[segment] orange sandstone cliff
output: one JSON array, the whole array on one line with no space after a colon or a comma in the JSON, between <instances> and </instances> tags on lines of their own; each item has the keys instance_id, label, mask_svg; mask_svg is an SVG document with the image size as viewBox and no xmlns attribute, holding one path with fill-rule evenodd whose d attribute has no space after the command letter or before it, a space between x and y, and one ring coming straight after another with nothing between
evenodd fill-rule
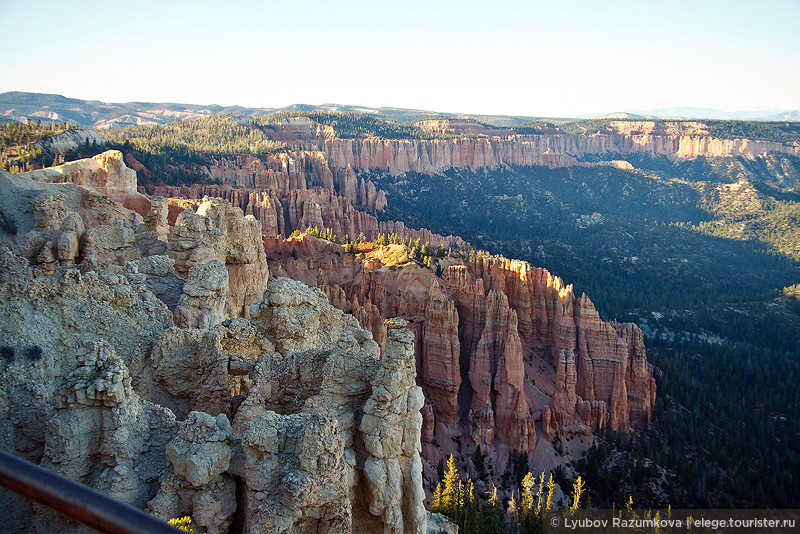
<instances>
[{"instance_id":1,"label":"orange sandstone cliff","mask_svg":"<svg viewBox=\"0 0 800 534\"><path fill-rule=\"evenodd\" d=\"M641 331L635 325L603 322L587 296L578 297L560 279L525 262L481 255L472 260L444 259L442 277L414 263L396 263L405 248L397 245L361 249L357 254L346 254L341 246L305 235L294 239L264 239L271 270L276 276L288 276L321 288L335 306L356 316L380 344L385 340L382 319L388 316L404 317L415 334L418 380L425 392L426 404L423 410L423 453L433 464L448 453L448 442L458 438L464 452L477 446L500 459L512 451L531 451L539 439L553 440L557 435L587 434L605 425L620 431L646 424L656 399L652 367L647 364Z\"/></svg>"},{"instance_id":2,"label":"orange sandstone cliff","mask_svg":"<svg viewBox=\"0 0 800 534\"><path fill-rule=\"evenodd\" d=\"M273 190L263 190L215 185L197 185L190 187L157 186L151 189L154 193L171 199L172 224L179 212L192 203L186 204L185 199L196 201L205 197L217 197L225 199L248 215L252 215L261 222L264 235L270 237L287 237L295 230L303 231L310 227L330 228L337 237L350 236L354 241L361 233L367 240L375 240L379 234L389 235L393 233L404 239L418 239L422 242L429 242L434 246L464 250L469 248L469 244L458 236L442 236L424 228L413 229L398 221L379 221L375 216L356 208L351 201L326 188L302 189L290 189L284 197Z\"/></svg>"},{"instance_id":3,"label":"orange sandstone cliff","mask_svg":"<svg viewBox=\"0 0 800 534\"><path fill-rule=\"evenodd\" d=\"M374 138L352 139L318 138L315 143L304 142L291 145L306 150L317 150L323 152L330 168L379 169L397 175L409 172L433 173L452 167L477 169L505 165L562 167L581 164L577 159L589 154L606 154L621 156L637 153L650 153L671 158L692 158L700 156L750 156L778 152L800 156L800 145L745 139L723 139L710 136L701 122L616 121L609 124L603 132L588 134L568 134L556 130L538 135L510 135L508 130L483 130L479 136L424 140L414 139L380 139ZM426 128L439 133L463 132L463 125L436 125Z\"/></svg>"}]
</instances>

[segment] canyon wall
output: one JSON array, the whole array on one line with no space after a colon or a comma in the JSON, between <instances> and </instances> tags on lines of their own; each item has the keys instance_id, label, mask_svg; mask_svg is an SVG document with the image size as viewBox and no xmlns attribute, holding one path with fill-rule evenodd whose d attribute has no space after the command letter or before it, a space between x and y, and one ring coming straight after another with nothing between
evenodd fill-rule
<instances>
[{"instance_id":1,"label":"canyon wall","mask_svg":"<svg viewBox=\"0 0 800 534\"><path fill-rule=\"evenodd\" d=\"M376 189L374 183L368 179L358 178L353 169L345 165L340 168L330 167L324 153L316 150L288 150L259 157L248 155L216 159L211 165L191 166L192 170L206 177L206 182L217 183L224 188L230 187L246 191L268 192L272 196L279 198L287 198L294 190L306 190L316 187L321 187L333 192L346 199L355 207L368 211L382 211L386 205L386 198L383 192ZM148 194L164 196L165 189L158 186L149 185L143 188ZM178 188L180 194L175 196L191 196L193 187ZM130 158L129 165L145 169L134 158Z\"/></svg>"},{"instance_id":2,"label":"canyon wall","mask_svg":"<svg viewBox=\"0 0 800 534\"><path fill-rule=\"evenodd\" d=\"M155 193L168 197L174 217L187 206L197 204L203 197L215 197L224 199L247 215L251 215L262 224L264 237L288 237L294 230L305 231L308 227L329 228L341 239L346 235L354 241L361 234L365 239L374 241L381 233L388 236L393 233L403 239L418 239L423 243L428 242L435 247L442 246L456 250L469 250L469 243L457 236L441 236L425 228L417 229L408 228L404 223L395 221L379 221L375 216L355 208L349 200L326 188L302 189L292 189L282 198L272 190L264 190L245 188L234 188L216 185L197 185L189 187L159 186L151 189ZM186 203L186 199L197 201Z\"/></svg>"},{"instance_id":3,"label":"canyon wall","mask_svg":"<svg viewBox=\"0 0 800 534\"><path fill-rule=\"evenodd\" d=\"M340 246L313 237L305 236L293 240L265 239L272 271L321 288L335 306L356 316L380 344L385 337L381 318L394 315L407 319L416 338L418 381L425 392L427 408L423 408L423 446L425 458L435 463L448 452L435 444L460 439L463 453L479 445L485 455L513 451L531 451L537 442L537 423L545 438L552 441L557 435L587 434L606 425L615 430L626 431L633 425L646 425L656 400L653 370L647 363L641 332L635 325L603 322L587 296L579 297L558 278L525 262L481 255L470 261L443 258L441 277L415 263L393 264L403 248L395 244L347 255Z\"/></svg>"},{"instance_id":4,"label":"canyon wall","mask_svg":"<svg viewBox=\"0 0 800 534\"><path fill-rule=\"evenodd\" d=\"M0 448L165 519L191 514L196 529L211 534L226 533L234 522L244 534L291 532L426 532L421 457L423 391L416 385L413 337L402 318L382 321L382 348L355 318L331 306L323 293L296 281L269 276L259 222L222 199L206 199L181 213L170 230L167 201L154 197L144 217L96 191L96 184L44 183L0 171L0 207L5 223L0 228L0 306L5 312L0 319ZM90 529L2 489L3 525L10 531L88 533Z\"/></svg>"},{"instance_id":5,"label":"canyon wall","mask_svg":"<svg viewBox=\"0 0 800 534\"><path fill-rule=\"evenodd\" d=\"M722 139L700 134L664 134L644 132L608 133L588 135L567 134L519 135L511 137L485 137L421 140L413 139L327 139L312 143L298 143L297 148L322 151L332 168L374 169L387 171L396 176L406 172L433 173L456 167L476 169L483 168L495 168L501 165L517 165L521 166L542 165L552 168L579 164L578 159L589 154L608 154L622 156L635 153L651 153L672 158L690 158L700 156L752 156L772 152L781 152L800 156L800 147L773 142L742 139Z\"/></svg>"}]
</instances>

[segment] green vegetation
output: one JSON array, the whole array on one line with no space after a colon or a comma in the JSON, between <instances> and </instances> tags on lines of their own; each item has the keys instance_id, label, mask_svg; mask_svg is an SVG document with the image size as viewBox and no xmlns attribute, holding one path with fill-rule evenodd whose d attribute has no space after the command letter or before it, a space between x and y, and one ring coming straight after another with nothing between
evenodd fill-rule
<instances>
[{"instance_id":1,"label":"green vegetation","mask_svg":"<svg viewBox=\"0 0 800 534\"><path fill-rule=\"evenodd\" d=\"M675 164L656 158L637 160L649 169L628 171L608 167L548 169L541 167L473 171L453 169L434 176L408 174L398 179L385 174L370 178L388 194L389 206L385 217L442 233L456 233L480 247L546 268L588 294L603 317L638 322L645 333L650 361L662 369L652 427L629 438L607 435L579 466L594 504L621 506L630 494L641 505L768 507L800 504L800 441L800 406L795 388L800 374L800 303L797 299L800 263L797 215L800 178L798 157L777 155L751 160L735 158L703 159Z\"/></svg>"},{"instance_id":2,"label":"green vegetation","mask_svg":"<svg viewBox=\"0 0 800 534\"><path fill-rule=\"evenodd\" d=\"M590 135L600 133L608 133L611 122L654 122L657 128L663 129L666 124L699 123L704 125L710 136L722 139L745 139L776 142L789 144L800 142L800 122L780 121L769 122L765 121L695 120L682 120L610 118L565 121L539 120L513 127L519 134L538 134L547 129L558 128L565 133Z\"/></svg>"},{"instance_id":3,"label":"green vegetation","mask_svg":"<svg viewBox=\"0 0 800 534\"><path fill-rule=\"evenodd\" d=\"M260 126L269 127L275 123L298 117L306 117L320 124L332 127L338 138L347 139L374 137L385 139L445 139L465 137L460 135L442 134L423 130L409 123L398 122L360 113L348 112L327 113L323 112L295 111L291 112L282 112L255 117L253 121ZM482 124L485 128L494 129L497 128L490 125ZM475 137L472 135L467 135L466 137Z\"/></svg>"},{"instance_id":4,"label":"green vegetation","mask_svg":"<svg viewBox=\"0 0 800 534\"><path fill-rule=\"evenodd\" d=\"M169 520L168 523L173 526L180 530L193 533L195 532L193 522L190 516L183 516L185 517L174 518Z\"/></svg>"},{"instance_id":5,"label":"green vegetation","mask_svg":"<svg viewBox=\"0 0 800 534\"><path fill-rule=\"evenodd\" d=\"M14 173L27 172L39 168L50 166L54 164L54 156L42 149L34 146L37 142L72 129L78 129L77 124L59 123L52 123L42 124L40 120L33 122L29 120L24 124L13 121L0 123L0 165L3 169Z\"/></svg>"},{"instance_id":6,"label":"green vegetation","mask_svg":"<svg viewBox=\"0 0 800 534\"><path fill-rule=\"evenodd\" d=\"M442 245L435 249L429 242L421 243L421 239L403 238L394 233L387 236L380 232L373 243L380 248L387 245L400 245L382 257L382 263L387 266L402 266L413 262L420 266L436 271L437 276L441 276L443 271L439 261L451 255L450 250L445 250ZM305 231L295 230L289 238L297 238L304 234L329 241L344 246L344 252L350 254L358 253L360 244L366 242L365 236L361 235L354 241L346 234L340 239L336 236L331 228L324 227L320 230L316 227L308 227ZM296 260L296 254L292 255Z\"/></svg>"},{"instance_id":7,"label":"green vegetation","mask_svg":"<svg viewBox=\"0 0 800 534\"><path fill-rule=\"evenodd\" d=\"M339 138L352 138L373 136L387 139L418 138L424 139L453 137L427 132L409 125L358 113L326 113L297 111L264 115L253 118L227 113L191 120L180 120L164 125L146 125L107 130L104 134L111 142L110 147L131 155L151 172L140 175L139 180L140 185L164 183L170 185L200 183L205 180L200 168L214 163L221 158L232 158L245 154L260 157L287 149L282 143L273 140L275 123L296 117L306 117L320 124L333 127Z\"/></svg>"},{"instance_id":8,"label":"green vegetation","mask_svg":"<svg viewBox=\"0 0 800 534\"><path fill-rule=\"evenodd\" d=\"M338 138L351 139L363 137L378 137L388 139L397 139L414 137L415 128L409 124L400 123L368 115L353 112L335 113L313 112L295 111L297 112L283 112L259 116L252 120L260 126L268 127L273 124L293 118L306 117L320 124L332 127L335 131Z\"/></svg>"},{"instance_id":9,"label":"green vegetation","mask_svg":"<svg viewBox=\"0 0 800 534\"><path fill-rule=\"evenodd\" d=\"M553 122L541 120L521 124L517 126L513 126L513 128L518 134L529 135L536 135L545 133L558 127Z\"/></svg>"},{"instance_id":10,"label":"green vegetation","mask_svg":"<svg viewBox=\"0 0 800 534\"><path fill-rule=\"evenodd\" d=\"M505 504L498 496L498 488L492 485L484 499L479 495L471 478L462 479L456 466L455 457L451 454L447 462L446 471L442 471L441 478L434 491L431 506L431 512L443 514L459 527L459 532L466 534L502 534L506 532L516 532L520 534L538 534L544 532L544 524L545 514L557 508L554 500L557 481L552 472L547 477L543 471L537 476L528 471L507 489L511 491L511 496ZM574 482L563 481L558 484L567 496L567 503L563 503L562 512L571 515L586 505L586 499L581 499L588 488L580 475ZM516 466L527 465L527 454L524 460Z\"/></svg>"},{"instance_id":11,"label":"green vegetation","mask_svg":"<svg viewBox=\"0 0 800 534\"><path fill-rule=\"evenodd\" d=\"M791 143L800 142L800 122L777 121L773 122L759 121L744 121L702 120L708 129L709 135L725 139L745 139Z\"/></svg>"},{"instance_id":12,"label":"green vegetation","mask_svg":"<svg viewBox=\"0 0 800 534\"><path fill-rule=\"evenodd\" d=\"M112 143L110 147L131 154L150 171L151 175L144 174L139 177L139 185L162 182L171 185L199 183L205 180L197 167L212 164L220 158L233 158L239 155L248 154L258 157L286 149L283 145L272 140L269 135L249 118L230 114L220 114L198 119L177 121L164 125L149 125L107 130L106 135Z\"/></svg>"},{"instance_id":13,"label":"green vegetation","mask_svg":"<svg viewBox=\"0 0 800 534\"><path fill-rule=\"evenodd\" d=\"M453 455L450 455L443 478L434 491L431 509L434 513L441 513L460 527L458 531L467 534L483 533L490 534L501 534L505 532L506 516L502 503L498 498L496 487L482 505L473 482L468 476L465 483L460 477Z\"/></svg>"},{"instance_id":14,"label":"green vegetation","mask_svg":"<svg viewBox=\"0 0 800 534\"><path fill-rule=\"evenodd\" d=\"M628 119L585 119L572 122L563 123L558 125L560 129L566 133L573 134L582 134L589 135L597 133L607 133L607 126L612 122L630 120Z\"/></svg>"},{"instance_id":15,"label":"green vegetation","mask_svg":"<svg viewBox=\"0 0 800 534\"><path fill-rule=\"evenodd\" d=\"M183 158L183 162L208 162L208 156L233 157L244 154L261 155L271 153L284 147L280 144L274 142L248 118L226 113L198 119L177 121L164 125L147 125L109 130L107 136L111 141L122 142L127 141L134 149L158 154L168 150Z\"/></svg>"},{"instance_id":16,"label":"green vegetation","mask_svg":"<svg viewBox=\"0 0 800 534\"><path fill-rule=\"evenodd\" d=\"M663 371L658 377L659 394L651 428L628 437L606 433L576 468L589 483L591 503L621 507L630 500L645 506L797 507L800 502L800 407L795 389L800 369L800 158L784 154L754 157L699 158L675 161L643 153L626 157L637 169L632 171L608 167L452 169L438 175L373 173L370 179L389 196L389 207L380 217L463 237L478 247L545 267L590 296L603 318L637 321L645 333L650 361ZM228 115L175 123L167 127L140 127L110 132L118 147L132 154L165 183L191 183L203 179L190 170L218 158L244 153L262 155L281 148L270 141L272 123L302 115L333 127L341 137L380 136L386 138L414 137L407 125L356 114L287 113L248 119ZM744 136L787 142L795 140L798 124L704 121L713 135L729 139ZM405 245L391 262L412 261L440 273L440 261L448 253L425 244L379 234L376 243ZM473 501L467 480L455 507L439 503L467 532L486 515L484 495ZM553 123L537 121L518 127L519 132L536 133L555 126L572 133L603 132L610 119ZM347 253L356 253L359 239L335 236L330 229L306 229L309 234L343 244ZM524 473L508 477L509 488L521 484Z\"/></svg>"}]
</instances>

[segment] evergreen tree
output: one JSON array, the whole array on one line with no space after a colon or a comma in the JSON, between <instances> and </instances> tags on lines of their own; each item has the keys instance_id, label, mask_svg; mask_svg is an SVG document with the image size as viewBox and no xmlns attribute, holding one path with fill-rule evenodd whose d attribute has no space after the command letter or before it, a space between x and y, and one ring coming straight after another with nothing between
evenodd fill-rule
<instances>
[{"instance_id":1,"label":"evergreen tree","mask_svg":"<svg viewBox=\"0 0 800 534\"><path fill-rule=\"evenodd\" d=\"M506 525L506 520L501 501L498 497L498 490L493 484L489 496L487 503L482 510L481 532L488 534L504 534Z\"/></svg>"},{"instance_id":2,"label":"evergreen tree","mask_svg":"<svg viewBox=\"0 0 800 534\"><path fill-rule=\"evenodd\" d=\"M555 483L553 478L553 474L551 472L547 486L548 491L545 509L545 511L550 511L552 508L552 500L554 492L555 487Z\"/></svg>"},{"instance_id":3,"label":"evergreen tree","mask_svg":"<svg viewBox=\"0 0 800 534\"><path fill-rule=\"evenodd\" d=\"M442 486L441 482L437 484L437 485L432 498L431 511L435 513L439 513L443 511L442 499L443 493Z\"/></svg>"},{"instance_id":4,"label":"evergreen tree","mask_svg":"<svg viewBox=\"0 0 800 534\"><path fill-rule=\"evenodd\" d=\"M533 512L534 502L534 494L533 489L536 484L536 479L529 471L524 477L521 483L522 489L519 507L525 513Z\"/></svg>"},{"instance_id":5,"label":"evergreen tree","mask_svg":"<svg viewBox=\"0 0 800 534\"><path fill-rule=\"evenodd\" d=\"M573 486L572 502L571 507L571 511L577 510L579 506L581 496L585 489L585 484L580 476L578 476L576 481Z\"/></svg>"},{"instance_id":6,"label":"evergreen tree","mask_svg":"<svg viewBox=\"0 0 800 534\"><path fill-rule=\"evenodd\" d=\"M460 498L459 486L460 482L458 470L456 467L453 454L451 454L447 462L446 469L443 480L444 486L442 492L442 509L446 515L455 514L458 510Z\"/></svg>"},{"instance_id":7,"label":"evergreen tree","mask_svg":"<svg viewBox=\"0 0 800 534\"><path fill-rule=\"evenodd\" d=\"M464 518L462 531L466 534L474 534L480 532L480 516L477 492L472 479L468 477L465 489L464 500Z\"/></svg>"}]
</instances>

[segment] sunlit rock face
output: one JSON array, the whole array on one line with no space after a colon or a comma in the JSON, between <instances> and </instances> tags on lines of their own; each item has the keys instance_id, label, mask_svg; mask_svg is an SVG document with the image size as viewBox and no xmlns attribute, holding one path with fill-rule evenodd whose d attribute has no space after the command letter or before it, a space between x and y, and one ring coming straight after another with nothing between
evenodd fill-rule
<instances>
[{"instance_id":1,"label":"sunlit rock face","mask_svg":"<svg viewBox=\"0 0 800 534\"><path fill-rule=\"evenodd\" d=\"M416 339L417 379L425 393L422 437L424 456L434 464L449 453L441 441L456 438L490 455L498 451L532 451L538 439L552 440L559 434L588 434L605 426L625 432L633 425L645 425L652 411L655 394L652 366L648 366L640 329L634 325L603 322L587 296L577 296L561 279L521 261L483 255L467 261L446 259L440 276L411 262L400 267L391 263L404 247L391 244L355 255L343 253L342 247L311 236L288 240L267 240L273 271L322 288L332 304L357 316L380 344L386 336L380 317L396 315L407 319Z\"/></svg>"},{"instance_id":2,"label":"sunlit rock face","mask_svg":"<svg viewBox=\"0 0 800 534\"><path fill-rule=\"evenodd\" d=\"M496 168L502 165L563 167L580 164L578 159L588 154L620 154L650 153L675 158L693 158L699 156L744 156L778 152L800 155L800 147L774 142L743 139L721 139L708 136L706 131L692 123L670 126L647 121L637 122L612 122L606 132L589 135L558 133L535 135L493 136L422 140L414 139L319 139L316 147L324 153L330 167L336 169L352 168L356 170L369 169L385 170L396 176L407 172L434 173L450 168Z\"/></svg>"},{"instance_id":3,"label":"sunlit rock face","mask_svg":"<svg viewBox=\"0 0 800 534\"><path fill-rule=\"evenodd\" d=\"M181 212L168 232L169 208L165 200L153 199L143 217L113 199L75 183L44 183L0 171L0 187L17 196L14 210L3 200L4 227L0 228L0 334L0 448L167 519L190 514L197 528L210 534L227 532L234 522L245 532L426 532L420 449L424 395L415 382L414 336L402 319L385 320L374 312L374 328L381 320L381 346L355 319L330 305L325 294L294 280L269 277L260 223L223 199L206 199ZM21 497L3 493L4 524L14 531L85 533L89 530Z\"/></svg>"}]
</instances>

